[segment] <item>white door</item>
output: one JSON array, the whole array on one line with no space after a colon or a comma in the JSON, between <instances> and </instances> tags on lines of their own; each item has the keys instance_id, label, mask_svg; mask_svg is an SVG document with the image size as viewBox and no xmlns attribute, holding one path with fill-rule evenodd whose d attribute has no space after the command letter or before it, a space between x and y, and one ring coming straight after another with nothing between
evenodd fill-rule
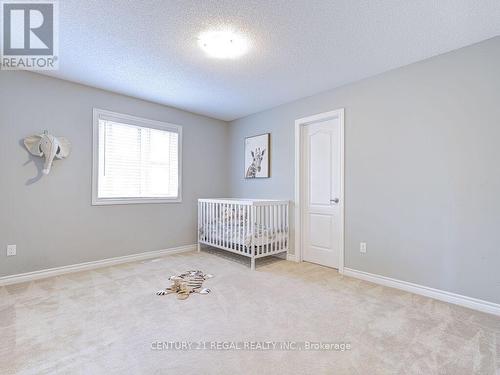
<instances>
[{"instance_id":1,"label":"white door","mask_svg":"<svg viewBox=\"0 0 500 375\"><path fill-rule=\"evenodd\" d=\"M311 123L302 127L302 141L303 148L302 152L303 168L302 178L303 198L302 223L303 237L303 260L335 268L339 268L342 243L342 234L341 207L342 203L341 196L342 172L341 167L342 157L340 117L332 118Z\"/></svg>"}]
</instances>

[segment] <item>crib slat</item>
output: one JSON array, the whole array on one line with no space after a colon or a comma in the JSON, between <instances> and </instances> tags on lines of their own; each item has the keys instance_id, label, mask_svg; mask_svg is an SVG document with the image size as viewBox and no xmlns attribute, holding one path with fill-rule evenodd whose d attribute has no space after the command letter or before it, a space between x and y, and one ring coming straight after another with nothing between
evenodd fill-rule
<instances>
[{"instance_id":1,"label":"crib slat","mask_svg":"<svg viewBox=\"0 0 500 375\"><path fill-rule=\"evenodd\" d=\"M242 226L241 219L241 205L239 204L237 204L238 216L238 224L237 243L237 247L236 247L238 251L240 250L241 236L241 230Z\"/></svg>"},{"instance_id":2,"label":"crib slat","mask_svg":"<svg viewBox=\"0 0 500 375\"><path fill-rule=\"evenodd\" d=\"M220 217L222 225L221 226L220 243L223 248L224 246L224 231L225 219L224 212L225 208L225 204L219 204L220 212Z\"/></svg>"},{"instance_id":3,"label":"crib slat","mask_svg":"<svg viewBox=\"0 0 500 375\"><path fill-rule=\"evenodd\" d=\"M267 232L268 228L267 219L268 206L264 206L263 209L263 224L262 243L262 254L266 254L268 245L267 244Z\"/></svg>"},{"instance_id":4,"label":"crib slat","mask_svg":"<svg viewBox=\"0 0 500 375\"><path fill-rule=\"evenodd\" d=\"M265 206L265 219L264 217L265 224L265 238L263 235L263 238L265 242L265 246L264 253L267 254L269 250L269 222L270 208L269 206Z\"/></svg>"},{"instance_id":5,"label":"crib slat","mask_svg":"<svg viewBox=\"0 0 500 375\"><path fill-rule=\"evenodd\" d=\"M246 221L246 228L245 243L247 243L246 248L246 253L249 254L250 250L250 246L247 242L251 239L249 237L251 233L250 210L250 206L247 205L245 206L246 210L246 218L245 223Z\"/></svg>"},{"instance_id":6,"label":"crib slat","mask_svg":"<svg viewBox=\"0 0 500 375\"><path fill-rule=\"evenodd\" d=\"M230 231L231 217L230 204L226 204L226 210L225 214L226 220L226 225L227 227L225 231L226 247L226 248L230 248Z\"/></svg>"},{"instance_id":7,"label":"crib slat","mask_svg":"<svg viewBox=\"0 0 500 375\"><path fill-rule=\"evenodd\" d=\"M257 207L257 227L255 228L256 234L256 242L260 245L255 247L256 250L255 253L260 255L262 252L262 237L260 237L260 232L262 228L262 206Z\"/></svg>"},{"instance_id":8,"label":"crib slat","mask_svg":"<svg viewBox=\"0 0 500 375\"><path fill-rule=\"evenodd\" d=\"M264 225L263 230L264 228L265 233L263 233L262 240L264 245L263 246L263 254L266 254L268 251L268 240L267 235L269 227L268 222L268 220L269 206L265 206L264 209L263 217Z\"/></svg>"},{"instance_id":9,"label":"crib slat","mask_svg":"<svg viewBox=\"0 0 500 375\"><path fill-rule=\"evenodd\" d=\"M269 251L269 233L270 227L270 206L266 206L265 223L265 249L264 253L267 254Z\"/></svg>"},{"instance_id":10,"label":"crib slat","mask_svg":"<svg viewBox=\"0 0 500 375\"><path fill-rule=\"evenodd\" d=\"M221 240L222 228L221 224L222 220L221 215L221 204L219 203L216 204L217 208L217 215L218 233L217 239L218 241L218 246L221 246L222 242Z\"/></svg>"},{"instance_id":11,"label":"crib slat","mask_svg":"<svg viewBox=\"0 0 500 375\"><path fill-rule=\"evenodd\" d=\"M212 238L211 241L213 245L215 245L216 231L217 229L215 219L215 203L211 203L211 211L212 209L211 216L211 221L212 229L211 234Z\"/></svg>"},{"instance_id":12,"label":"crib slat","mask_svg":"<svg viewBox=\"0 0 500 375\"><path fill-rule=\"evenodd\" d=\"M283 242L284 236L284 206L282 205L280 205L281 220L280 235L280 250L283 250L284 246L284 240Z\"/></svg>"},{"instance_id":13,"label":"crib slat","mask_svg":"<svg viewBox=\"0 0 500 375\"><path fill-rule=\"evenodd\" d=\"M233 217L234 219L232 233L232 249L235 250L237 249L236 236L236 231L238 223L237 218L237 205L235 204L233 204Z\"/></svg>"},{"instance_id":14,"label":"crib slat","mask_svg":"<svg viewBox=\"0 0 500 375\"><path fill-rule=\"evenodd\" d=\"M240 251L243 252L245 251L244 242L245 232L246 228L245 219L245 206L241 205L243 206L240 206L241 210L241 219L242 227L240 231Z\"/></svg>"},{"instance_id":15,"label":"crib slat","mask_svg":"<svg viewBox=\"0 0 500 375\"><path fill-rule=\"evenodd\" d=\"M250 241L249 250L249 254L252 254L253 250L253 238L255 233L254 220L255 216L254 215L254 211L255 207L253 206L248 206L250 215L249 219L248 234Z\"/></svg>"},{"instance_id":16,"label":"crib slat","mask_svg":"<svg viewBox=\"0 0 500 375\"><path fill-rule=\"evenodd\" d=\"M275 239L275 235L277 228L277 206L275 205L273 205L273 220L272 239L272 250L273 252L276 251L277 243Z\"/></svg>"},{"instance_id":17,"label":"crib slat","mask_svg":"<svg viewBox=\"0 0 500 375\"><path fill-rule=\"evenodd\" d=\"M217 242L218 246L221 246L221 208L221 204L219 203L216 204L217 210L217 229L218 227Z\"/></svg>"},{"instance_id":18,"label":"crib slat","mask_svg":"<svg viewBox=\"0 0 500 375\"><path fill-rule=\"evenodd\" d=\"M261 225L262 235L260 239L261 243L261 254L265 254L266 252L266 241L265 232L267 229L266 222L266 218L267 206L263 206L261 210Z\"/></svg>"},{"instance_id":19,"label":"crib slat","mask_svg":"<svg viewBox=\"0 0 500 375\"><path fill-rule=\"evenodd\" d=\"M225 204L225 208L224 212L225 222L226 224L224 230L225 247L228 248L229 248L229 241L228 237L230 232L229 227L230 220L229 211L229 205L227 204Z\"/></svg>"},{"instance_id":20,"label":"crib slat","mask_svg":"<svg viewBox=\"0 0 500 375\"><path fill-rule=\"evenodd\" d=\"M264 233L264 232L266 229L266 216L267 206L263 206L261 210L261 224L262 236L260 237L261 245L261 254L265 254L266 248L266 239Z\"/></svg>"},{"instance_id":21,"label":"crib slat","mask_svg":"<svg viewBox=\"0 0 500 375\"><path fill-rule=\"evenodd\" d=\"M274 250L275 242L273 239L273 237L275 229L275 207L273 204L271 207L272 214L271 215L271 229L270 236L271 254Z\"/></svg>"},{"instance_id":22,"label":"crib slat","mask_svg":"<svg viewBox=\"0 0 500 375\"><path fill-rule=\"evenodd\" d=\"M284 246L283 240L283 236L284 232L283 231L285 217L284 219L284 206L280 204L279 208L280 210L280 222L278 230L279 230L279 250L283 250L283 244Z\"/></svg>"},{"instance_id":23,"label":"crib slat","mask_svg":"<svg viewBox=\"0 0 500 375\"><path fill-rule=\"evenodd\" d=\"M205 233L205 238L207 242L211 242L209 240L209 222L208 218L209 212L209 203L207 202L205 202L205 224L206 228Z\"/></svg>"},{"instance_id":24,"label":"crib slat","mask_svg":"<svg viewBox=\"0 0 500 375\"><path fill-rule=\"evenodd\" d=\"M245 221L245 207L243 204L241 207L240 205L241 211L241 221L242 227L240 230L240 251L243 252L245 251L244 242L246 241L244 241L246 226Z\"/></svg>"},{"instance_id":25,"label":"crib slat","mask_svg":"<svg viewBox=\"0 0 500 375\"><path fill-rule=\"evenodd\" d=\"M275 213L274 210L275 206L271 204L270 209L271 213L270 214L270 229L269 233L270 249L270 253L274 252L273 251L274 246L274 242L272 236L274 232L274 217Z\"/></svg>"},{"instance_id":26,"label":"crib slat","mask_svg":"<svg viewBox=\"0 0 500 375\"><path fill-rule=\"evenodd\" d=\"M212 223L210 218L211 216L211 203L208 203L207 211L207 215L208 235L208 241L211 245L212 243Z\"/></svg>"},{"instance_id":27,"label":"crib slat","mask_svg":"<svg viewBox=\"0 0 500 375\"><path fill-rule=\"evenodd\" d=\"M205 223L207 227L206 235L207 239L207 242L210 243L210 230L211 232L209 216L210 216L210 204L208 201L206 204L206 221Z\"/></svg>"},{"instance_id":28,"label":"crib slat","mask_svg":"<svg viewBox=\"0 0 500 375\"><path fill-rule=\"evenodd\" d=\"M275 235L276 237L277 246L277 250L280 250L281 248L281 235L280 237L281 231L281 205L277 205L277 226Z\"/></svg>"},{"instance_id":29,"label":"crib slat","mask_svg":"<svg viewBox=\"0 0 500 375\"><path fill-rule=\"evenodd\" d=\"M271 220L270 243L270 252L272 253L274 250L275 242L273 239L273 237L275 229L275 206L273 205L271 205Z\"/></svg>"},{"instance_id":30,"label":"crib slat","mask_svg":"<svg viewBox=\"0 0 500 375\"><path fill-rule=\"evenodd\" d=\"M221 204L223 205L220 205L221 213L221 220L222 224L221 229L221 246L224 247L225 247L225 204Z\"/></svg>"},{"instance_id":31,"label":"crib slat","mask_svg":"<svg viewBox=\"0 0 500 375\"><path fill-rule=\"evenodd\" d=\"M286 205L283 205L283 222L284 220L283 229L283 250L286 249Z\"/></svg>"},{"instance_id":32,"label":"crib slat","mask_svg":"<svg viewBox=\"0 0 500 375\"><path fill-rule=\"evenodd\" d=\"M250 223L249 227L250 233L250 253L253 257L255 254L255 248L254 244L255 240L255 224L256 206L251 205L253 206L249 206L250 208Z\"/></svg>"},{"instance_id":33,"label":"crib slat","mask_svg":"<svg viewBox=\"0 0 500 375\"><path fill-rule=\"evenodd\" d=\"M270 247L269 252L272 253L274 244L274 242L272 238L272 235L274 231L274 205L271 205L270 208L270 224L269 239Z\"/></svg>"},{"instance_id":34,"label":"crib slat","mask_svg":"<svg viewBox=\"0 0 500 375\"><path fill-rule=\"evenodd\" d=\"M231 204L231 222L230 241L230 246L233 251L235 246L234 241L235 243L235 237L234 233L236 222L235 205L233 204Z\"/></svg>"},{"instance_id":35,"label":"crib slat","mask_svg":"<svg viewBox=\"0 0 500 375\"><path fill-rule=\"evenodd\" d=\"M240 227L238 233L238 249L241 253L242 249L242 234L244 230L244 222L245 221L241 220L243 213L243 209L241 205L242 204L238 204L239 215L240 221Z\"/></svg>"},{"instance_id":36,"label":"crib slat","mask_svg":"<svg viewBox=\"0 0 500 375\"><path fill-rule=\"evenodd\" d=\"M236 222L237 215L236 210L236 206L234 203L232 206L232 211L233 219L231 235L232 237L232 250L235 250L235 246L236 246L235 242L236 238L236 232L235 234L237 221Z\"/></svg>"},{"instance_id":37,"label":"crib slat","mask_svg":"<svg viewBox=\"0 0 500 375\"><path fill-rule=\"evenodd\" d=\"M214 237L213 241L215 245L218 245L218 233L219 229L217 217L217 204L215 203L213 203L213 212L214 218L213 216L214 233Z\"/></svg>"},{"instance_id":38,"label":"crib slat","mask_svg":"<svg viewBox=\"0 0 500 375\"><path fill-rule=\"evenodd\" d=\"M280 246L280 250L283 250L283 222L285 218L284 219L283 212L283 205L280 205L280 223L279 228L280 234L279 232L280 238L280 243L279 241Z\"/></svg>"},{"instance_id":39,"label":"crib slat","mask_svg":"<svg viewBox=\"0 0 500 375\"><path fill-rule=\"evenodd\" d=\"M273 252L274 240L273 242L274 224L274 207L275 206L271 205L269 207L269 229L270 227L269 236L269 253L271 253Z\"/></svg>"},{"instance_id":40,"label":"crib slat","mask_svg":"<svg viewBox=\"0 0 500 375\"><path fill-rule=\"evenodd\" d=\"M286 207L286 249L289 250L289 204L287 204Z\"/></svg>"},{"instance_id":41,"label":"crib slat","mask_svg":"<svg viewBox=\"0 0 500 375\"><path fill-rule=\"evenodd\" d=\"M278 210L279 206L278 205L274 205L274 219L273 238L273 245L274 251L278 250L278 240L276 236L276 235L278 228Z\"/></svg>"},{"instance_id":42,"label":"crib slat","mask_svg":"<svg viewBox=\"0 0 500 375\"><path fill-rule=\"evenodd\" d=\"M231 241L232 235L232 228L234 221L232 213L232 204L228 204L227 213L228 222L227 237L227 241L226 246L230 249L232 249Z\"/></svg>"},{"instance_id":43,"label":"crib slat","mask_svg":"<svg viewBox=\"0 0 500 375\"><path fill-rule=\"evenodd\" d=\"M225 248L229 248L229 242L228 237L229 231L230 217L228 216L229 210L229 206L228 204L224 204L223 212L224 220L225 226L224 224L223 231L223 244Z\"/></svg>"},{"instance_id":44,"label":"crib slat","mask_svg":"<svg viewBox=\"0 0 500 375\"><path fill-rule=\"evenodd\" d=\"M283 242L283 250L286 249L286 213L287 206L285 205L283 205L283 223L284 221L283 228L282 238Z\"/></svg>"},{"instance_id":45,"label":"crib slat","mask_svg":"<svg viewBox=\"0 0 500 375\"><path fill-rule=\"evenodd\" d=\"M251 209L252 207L247 205L247 233L246 237L248 242L249 240L249 244L247 246L247 254L250 254L251 252L251 240L252 230L251 213Z\"/></svg>"},{"instance_id":46,"label":"crib slat","mask_svg":"<svg viewBox=\"0 0 500 375\"><path fill-rule=\"evenodd\" d=\"M247 245L246 245L248 230L248 219L247 217L248 213L247 206L245 205L243 205L243 215L244 221L243 219L244 224L243 235L242 242L243 240L243 252L246 253L247 253Z\"/></svg>"},{"instance_id":47,"label":"crib slat","mask_svg":"<svg viewBox=\"0 0 500 375\"><path fill-rule=\"evenodd\" d=\"M283 240L284 232L283 228L284 226L284 206L282 205L280 205L281 220L280 235L280 250L283 250L284 244Z\"/></svg>"}]
</instances>

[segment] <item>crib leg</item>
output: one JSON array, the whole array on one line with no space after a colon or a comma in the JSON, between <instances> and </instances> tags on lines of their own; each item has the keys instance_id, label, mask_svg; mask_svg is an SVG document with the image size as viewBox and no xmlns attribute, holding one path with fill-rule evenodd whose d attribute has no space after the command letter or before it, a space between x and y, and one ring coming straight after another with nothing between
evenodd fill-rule
<instances>
[{"instance_id":1,"label":"crib leg","mask_svg":"<svg viewBox=\"0 0 500 375\"><path fill-rule=\"evenodd\" d=\"M253 256L251 259L251 270L254 271L255 271L255 259Z\"/></svg>"},{"instance_id":2,"label":"crib leg","mask_svg":"<svg viewBox=\"0 0 500 375\"><path fill-rule=\"evenodd\" d=\"M198 241L197 248L197 252L200 252L201 250L201 246L199 242Z\"/></svg>"}]
</instances>

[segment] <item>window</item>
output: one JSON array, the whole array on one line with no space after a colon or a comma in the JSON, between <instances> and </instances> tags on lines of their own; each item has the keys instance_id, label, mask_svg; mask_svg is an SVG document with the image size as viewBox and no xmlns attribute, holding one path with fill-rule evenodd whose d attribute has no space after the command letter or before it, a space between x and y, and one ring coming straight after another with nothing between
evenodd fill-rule
<instances>
[{"instance_id":1,"label":"window","mask_svg":"<svg viewBox=\"0 0 500 375\"><path fill-rule=\"evenodd\" d=\"M93 168L92 205L113 204L181 202L181 150L182 130L180 126L130 116L97 109L94 109L93 140Z\"/></svg>"}]
</instances>

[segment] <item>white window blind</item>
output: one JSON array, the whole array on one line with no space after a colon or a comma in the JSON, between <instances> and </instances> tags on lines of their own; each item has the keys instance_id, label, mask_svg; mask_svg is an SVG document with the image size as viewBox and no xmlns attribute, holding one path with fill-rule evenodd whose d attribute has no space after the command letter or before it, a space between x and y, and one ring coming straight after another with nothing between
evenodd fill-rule
<instances>
[{"instance_id":1,"label":"white window blind","mask_svg":"<svg viewBox=\"0 0 500 375\"><path fill-rule=\"evenodd\" d=\"M168 126L164 128L138 125L137 119L133 121L106 116L98 116L93 135L98 137L97 146L98 159L97 188L97 196L93 199L103 204L107 201L113 203L137 203L147 201L180 200L179 165L180 132L176 127Z\"/></svg>"}]
</instances>

